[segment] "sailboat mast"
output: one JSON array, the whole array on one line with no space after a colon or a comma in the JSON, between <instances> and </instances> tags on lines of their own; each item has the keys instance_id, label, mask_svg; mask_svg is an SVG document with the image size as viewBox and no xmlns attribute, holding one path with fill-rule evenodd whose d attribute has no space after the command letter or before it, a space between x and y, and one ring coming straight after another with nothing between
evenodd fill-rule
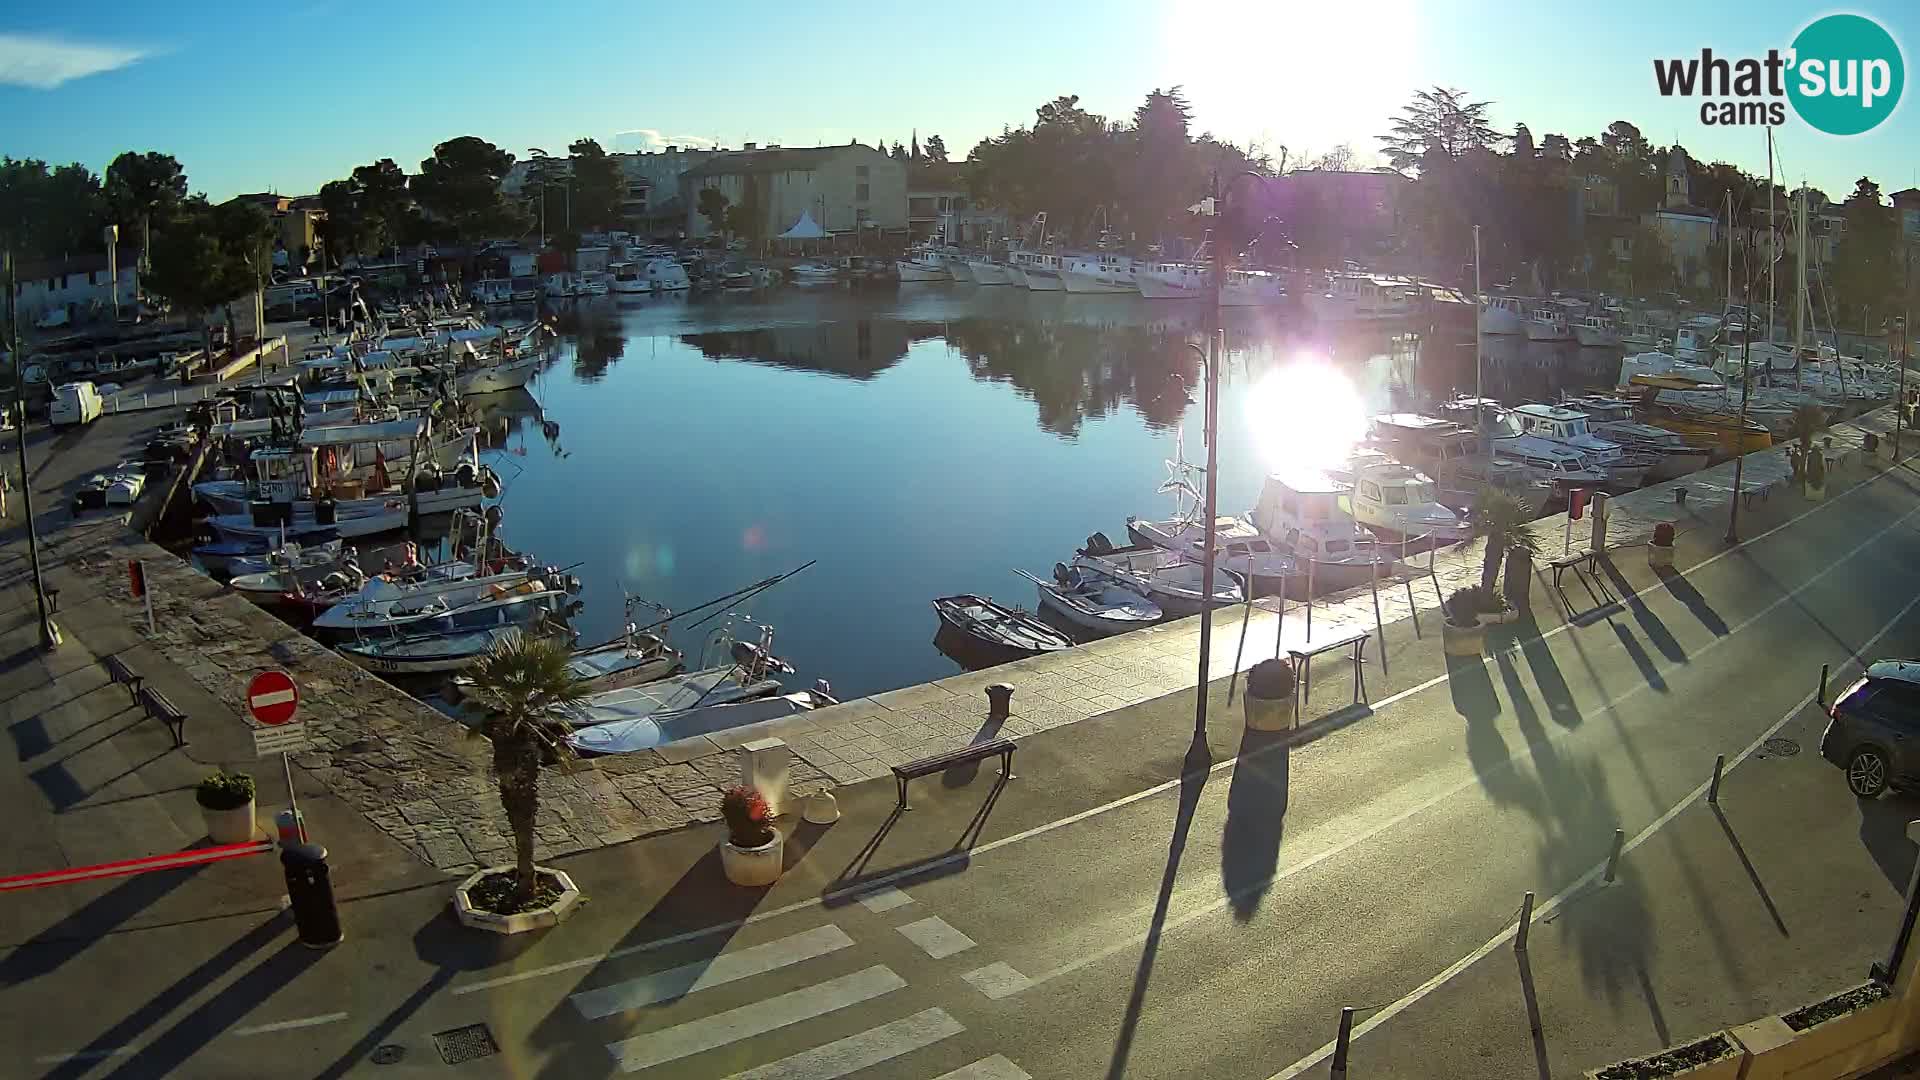
<instances>
[{"instance_id":1,"label":"sailboat mast","mask_svg":"<svg viewBox=\"0 0 1920 1080\"><path fill-rule=\"evenodd\" d=\"M1770 126L1766 130L1768 165L1768 213L1767 220L1769 231L1768 258L1768 309L1767 340L1772 343L1775 314L1775 269L1778 257L1777 246L1778 231L1775 216L1774 191L1775 187L1773 146Z\"/></svg>"},{"instance_id":2,"label":"sailboat mast","mask_svg":"<svg viewBox=\"0 0 1920 1080\"><path fill-rule=\"evenodd\" d=\"M1807 232L1808 190L1804 182L1796 194L1797 204L1795 215L1797 270L1794 304L1795 382L1796 389L1801 387L1804 341L1807 288Z\"/></svg>"}]
</instances>

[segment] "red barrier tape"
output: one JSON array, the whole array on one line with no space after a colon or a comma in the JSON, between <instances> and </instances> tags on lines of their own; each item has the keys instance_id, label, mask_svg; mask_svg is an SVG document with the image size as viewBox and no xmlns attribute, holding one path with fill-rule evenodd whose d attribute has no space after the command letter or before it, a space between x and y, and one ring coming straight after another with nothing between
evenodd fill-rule
<instances>
[{"instance_id":1,"label":"red barrier tape","mask_svg":"<svg viewBox=\"0 0 1920 1080\"><path fill-rule=\"evenodd\" d=\"M21 890L161 870L176 869L270 852L277 846L271 841L250 841L241 843L193 849L133 859L0 878L0 892Z\"/></svg>"}]
</instances>

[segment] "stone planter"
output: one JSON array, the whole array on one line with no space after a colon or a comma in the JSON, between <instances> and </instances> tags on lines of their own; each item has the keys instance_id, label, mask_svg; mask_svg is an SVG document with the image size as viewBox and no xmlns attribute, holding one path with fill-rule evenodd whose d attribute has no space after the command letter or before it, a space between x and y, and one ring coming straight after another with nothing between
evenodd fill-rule
<instances>
[{"instance_id":1,"label":"stone planter","mask_svg":"<svg viewBox=\"0 0 1920 1080\"><path fill-rule=\"evenodd\" d=\"M458 922L468 927L501 934L515 934L554 926L565 919L582 900L582 895L576 884L565 872L542 866L535 866L536 872L556 879L563 889L560 896L545 906L530 911L508 914L495 913L475 906L469 895L470 890L486 877L494 874L513 871L516 867L505 865L484 868L467 877L454 891L453 905Z\"/></svg>"},{"instance_id":2,"label":"stone planter","mask_svg":"<svg viewBox=\"0 0 1920 1080\"><path fill-rule=\"evenodd\" d=\"M1822 1075L1849 1075L1876 1066L1900 1050L1897 1039L1891 1039L1897 1000L1884 996L1797 1030L1785 1021L1803 1010L1769 1017L1735 1028L1733 1034L1753 1057L1746 1074L1747 1080L1763 1080L1803 1075L1803 1070L1816 1064ZM1863 985L1834 996L1840 1000L1869 988ZM1826 1002L1816 1002L1809 1008L1818 1008Z\"/></svg>"},{"instance_id":3,"label":"stone planter","mask_svg":"<svg viewBox=\"0 0 1920 1080\"><path fill-rule=\"evenodd\" d=\"M231 844L251 841L256 838L255 801L250 798L243 806L218 810L202 806L200 807L208 838L215 844Z\"/></svg>"},{"instance_id":4,"label":"stone planter","mask_svg":"<svg viewBox=\"0 0 1920 1080\"><path fill-rule=\"evenodd\" d=\"M1482 625L1505 625L1518 622L1520 613L1516 608L1508 607L1497 611L1480 613L1479 618Z\"/></svg>"},{"instance_id":5,"label":"stone planter","mask_svg":"<svg viewBox=\"0 0 1920 1080\"><path fill-rule=\"evenodd\" d=\"M1295 707L1291 697L1274 699L1245 694L1243 700L1245 723L1248 730L1266 732L1284 731L1294 727Z\"/></svg>"},{"instance_id":6,"label":"stone planter","mask_svg":"<svg viewBox=\"0 0 1920 1080\"><path fill-rule=\"evenodd\" d=\"M722 867L729 881L737 885L754 887L772 885L780 878L783 868L783 835L775 828L772 840L765 844L751 848L738 847L729 840L723 840L720 845Z\"/></svg>"},{"instance_id":7,"label":"stone planter","mask_svg":"<svg viewBox=\"0 0 1920 1080\"><path fill-rule=\"evenodd\" d=\"M1647 546L1647 557L1649 566L1656 569L1672 568L1674 561L1674 548L1671 544L1663 546L1650 543Z\"/></svg>"},{"instance_id":8,"label":"stone planter","mask_svg":"<svg viewBox=\"0 0 1920 1080\"><path fill-rule=\"evenodd\" d=\"M1743 1067L1748 1061L1746 1050L1736 1036L1726 1032L1720 1032L1692 1042L1645 1058L1627 1060L1588 1071L1583 1075L1588 1080L1634 1080L1653 1077L1692 1080L1741 1080ZM1725 1052L1710 1059L1693 1064L1686 1063L1703 1045L1717 1039L1724 1043ZM1673 1066L1663 1072L1662 1066Z\"/></svg>"},{"instance_id":9,"label":"stone planter","mask_svg":"<svg viewBox=\"0 0 1920 1080\"><path fill-rule=\"evenodd\" d=\"M1448 621L1442 620L1444 655L1463 656L1478 656L1484 651L1485 627L1478 623L1468 626L1460 626Z\"/></svg>"}]
</instances>

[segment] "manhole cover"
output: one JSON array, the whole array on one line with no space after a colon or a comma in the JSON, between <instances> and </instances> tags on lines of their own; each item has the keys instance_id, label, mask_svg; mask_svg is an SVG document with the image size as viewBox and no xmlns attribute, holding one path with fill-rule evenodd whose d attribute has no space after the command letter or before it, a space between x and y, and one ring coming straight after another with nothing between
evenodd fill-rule
<instances>
[{"instance_id":1,"label":"manhole cover","mask_svg":"<svg viewBox=\"0 0 1920 1080\"><path fill-rule=\"evenodd\" d=\"M1758 752L1760 757L1787 757L1797 755L1800 751L1800 745L1796 740L1782 737L1768 739L1763 742Z\"/></svg>"},{"instance_id":2,"label":"manhole cover","mask_svg":"<svg viewBox=\"0 0 1920 1080\"><path fill-rule=\"evenodd\" d=\"M485 1023L479 1023L452 1029L434 1034L432 1038L444 1062L451 1066L495 1054L499 1049Z\"/></svg>"},{"instance_id":3,"label":"manhole cover","mask_svg":"<svg viewBox=\"0 0 1920 1080\"><path fill-rule=\"evenodd\" d=\"M405 1047L395 1044L385 1044L376 1048L370 1056L370 1060L375 1064L381 1065L397 1063L405 1056Z\"/></svg>"}]
</instances>

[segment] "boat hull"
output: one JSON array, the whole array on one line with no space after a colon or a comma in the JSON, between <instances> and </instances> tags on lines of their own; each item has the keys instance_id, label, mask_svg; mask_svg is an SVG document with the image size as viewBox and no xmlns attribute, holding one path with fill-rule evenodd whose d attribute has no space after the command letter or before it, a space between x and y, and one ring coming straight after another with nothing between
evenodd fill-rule
<instances>
[{"instance_id":1,"label":"boat hull","mask_svg":"<svg viewBox=\"0 0 1920 1080\"><path fill-rule=\"evenodd\" d=\"M1061 269L1058 273L1064 291L1076 294L1137 294L1138 290L1131 279L1121 281L1079 271Z\"/></svg>"},{"instance_id":2,"label":"boat hull","mask_svg":"<svg viewBox=\"0 0 1920 1080\"><path fill-rule=\"evenodd\" d=\"M896 260L895 267L900 282L919 282L950 281L952 277L945 268L929 266L921 263L902 260Z\"/></svg>"},{"instance_id":3,"label":"boat hull","mask_svg":"<svg viewBox=\"0 0 1920 1080\"><path fill-rule=\"evenodd\" d=\"M1705 468L1709 461L1709 453L1703 450L1686 452L1667 452L1661 454L1658 462L1647 471L1647 483L1658 483L1677 478Z\"/></svg>"},{"instance_id":4,"label":"boat hull","mask_svg":"<svg viewBox=\"0 0 1920 1080\"><path fill-rule=\"evenodd\" d=\"M976 283L984 286L1005 285L1010 283L1010 268L992 263L970 263L969 270Z\"/></svg>"},{"instance_id":5,"label":"boat hull","mask_svg":"<svg viewBox=\"0 0 1920 1080\"><path fill-rule=\"evenodd\" d=\"M1057 270L1028 268L1021 271L1023 280L1027 288L1032 291L1049 292L1060 292L1065 290Z\"/></svg>"},{"instance_id":6,"label":"boat hull","mask_svg":"<svg viewBox=\"0 0 1920 1080\"><path fill-rule=\"evenodd\" d=\"M1524 322L1518 314L1501 308L1483 308L1478 314L1478 329L1480 334L1498 336L1519 335L1525 332Z\"/></svg>"},{"instance_id":7,"label":"boat hull","mask_svg":"<svg viewBox=\"0 0 1920 1080\"><path fill-rule=\"evenodd\" d=\"M455 382L456 390L463 395L478 395L522 388L529 382L538 369L540 358L538 353L509 362L475 369L457 375Z\"/></svg>"},{"instance_id":8,"label":"boat hull","mask_svg":"<svg viewBox=\"0 0 1920 1080\"><path fill-rule=\"evenodd\" d=\"M973 274L971 265L961 261L955 260L947 263L947 269L953 281L970 285L979 283Z\"/></svg>"},{"instance_id":9,"label":"boat hull","mask_svg":"<svg viewBox=\"0 0 1920 1080\"><path fill-rule=\"evenodd\" d=\"M1525 330L1525 335L1529 341L1555 342L1572 340L1572 334L1567 328L1554 325L1527 322Z\"/></svg>"},{"instance_id":10,"label":"boat hull","mask_svg":"<svg viewBox=\"0 0 1920 1080\"><path fill-rule=\"evenodd\" d=\"M1149 272L1135 274L1136 289L1143 298L1168 300L1177 299L1200 299L1206 294L1203 288L1184 281ZM1224 306L1225 295L1221 298Z\"/></svg>"},{"instance_id":11,"label":"boat hull","mask_svg":"<svg viewBox=\"0 0 1920 1080\"><path fill-rule=\"evenodd\" d=\"M1580 326L1575 328L1575 337L1579 345L1583 347L1612 348L1620 346L1621 340L1616 332Z\"/></svg>"}]
</instances>

